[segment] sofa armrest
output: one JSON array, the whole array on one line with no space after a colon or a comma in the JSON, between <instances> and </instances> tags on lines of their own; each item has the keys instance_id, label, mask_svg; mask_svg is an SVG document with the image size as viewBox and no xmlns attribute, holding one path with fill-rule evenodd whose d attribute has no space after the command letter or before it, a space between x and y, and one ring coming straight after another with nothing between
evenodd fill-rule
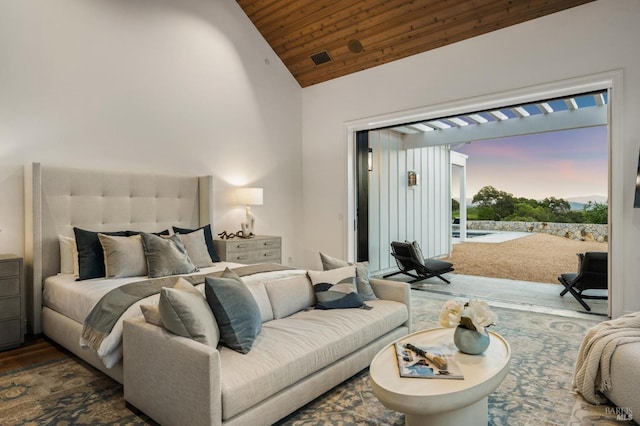
<instances>
[{"instance_id":1,"label":"sofa armrest","mask_svg":"<svg viewBox=\"0 0 640 426\"><path fill-rule=\"evenodd\" d=\"M220 425L222 416L221 409L220 361L218 350L193 340L172 334L163 328L145 322L144 317L140 317L124 320L123 339L124 399L162 425L181 425L188 418L191 425Z\"/></svg>"},{"instance_id":2,"label":"sofa armrest","mask_svg":"<svg viewBox=\"0 0 640 426\"><path fill-rule=\"evenodd\" d=\"M376 296L381 299L396 301L404 304L407 306L408 316L407 322L405 324L409 329L409 333L411 333L412 327L411 295L411 287L409 283L394 281L375 278L371 278L370 283Z\"/></svg>"}]
</instances>

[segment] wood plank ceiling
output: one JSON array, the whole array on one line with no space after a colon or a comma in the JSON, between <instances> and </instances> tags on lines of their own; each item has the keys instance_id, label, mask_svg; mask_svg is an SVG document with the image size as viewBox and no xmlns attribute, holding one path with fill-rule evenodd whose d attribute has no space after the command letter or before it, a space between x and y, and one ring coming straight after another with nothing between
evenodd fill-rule
<instances>
[{"instance_id":1,"label":"wood plank ceiling","mask_svg":"<svg viewBox=\"0 0 640 426\"><path fill-rule=\"evenodd\" d=\"M308 86L413 55L523 22L590 2L595 0L236 0L243 10L303 88ZM316 64L328 58L327 62Z\"/></svg>"}]
</instances>

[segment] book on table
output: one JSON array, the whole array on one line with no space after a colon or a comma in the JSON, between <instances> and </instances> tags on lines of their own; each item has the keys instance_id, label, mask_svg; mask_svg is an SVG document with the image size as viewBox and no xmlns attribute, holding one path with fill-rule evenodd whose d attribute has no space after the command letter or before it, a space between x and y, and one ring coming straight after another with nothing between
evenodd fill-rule
<instances>
[{"instance_id":1,"label":"book on table","mask_svg":"<svg viewBox=\"0 0 640 426\"><path fill-rule=\"evenodd\" d=\"M394 344L400 377L415 378L446 379L454 379L459 380L465 379L456 362L450 349L443 346L417 345L413 345L409 342L397 342Z\"/></svg>"}]
</instances>

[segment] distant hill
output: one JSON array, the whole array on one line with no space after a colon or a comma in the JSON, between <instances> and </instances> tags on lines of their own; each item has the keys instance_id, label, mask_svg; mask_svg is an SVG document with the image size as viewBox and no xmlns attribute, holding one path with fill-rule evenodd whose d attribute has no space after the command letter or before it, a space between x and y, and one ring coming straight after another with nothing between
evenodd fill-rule
<instances>
[{"instance_id":1,"label":"distant hill","mask_svg":"<svg viewBox=\"0 0 640 426\"><path fill-rule=\"evenodd\" d=\"M572 210L583 210L584 206L590 201L595 202L606 204L608 203L607 197L596 195L590 195L592 196L571 197L566 199L569 203Z\"/></svg>"}]
</instances>

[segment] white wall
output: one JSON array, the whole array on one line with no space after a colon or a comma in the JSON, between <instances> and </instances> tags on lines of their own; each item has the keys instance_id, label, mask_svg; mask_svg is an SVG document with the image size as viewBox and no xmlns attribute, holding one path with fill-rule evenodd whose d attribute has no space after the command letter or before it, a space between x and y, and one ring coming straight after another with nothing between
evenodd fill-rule
<instances>
[{"instance_id":1,"label":"white wall","mask_svg":"<svg viewBox=\"0 0 640 426\"><path fill-rule=\"evenodd\" d=\"M301 188L301 89L234 0L8 0L0 3L0 231L0 252L24 253L23 165L30 162L82 168L118 169L144 172L195 175L214 174L216 204L214 230L239 231L244 208L230 204L227 196L232 185L263 186L265 204L252 209L257 218L257 232L283 235L283 262L296 264L301 242L295 231L300 228Z\"/></svg>"},{"instance_id":2,"label":"white wall","mask_svg":"<svg viewBox=\"0 0 640 426\"><path fill-rule=\"evenodd\" d=\"M347 235L349 231L347 195L347 124L356 121L366 122L366 117L400 116L402 112L452 103L464 103L465 99L492 95L618 69L623 71L623 92L616 93L620 102L620 116L611 124L618 146L612 147L615 155L611 181L621 198L611 198L612 210L619 212L620 223L616 223L622 240L618 242L620 250L611 254L618 259L618 270L613 271L614 289L624 311L640 310L640 242L640 210L633 210L633 197L640 144L640 62L637 45L640 38L640 2L636 0L600 0L591 3L358 73L303 89L303 112L304 228L305 265L318 265L317 250L347 257Z\"/></svg>"},{"instance_id":3,"label":"white wall","mask_svg":"<svg viewBox=\"0 0 640 426\"><path fill-rule=\"evenodd\" d=\"M403 134L389 130L369 131L369 147L373 149L373 170L369 172L369 261L372 272L385 271L397 268L396 263L390 252L391 241L418 241L426 258L439 257L448 255L451 244L451 193L449 148L444 146L404 149ZM409 170L419 174L419 186L408 187L407 180Z\"/></svg>"}]
</instances>

